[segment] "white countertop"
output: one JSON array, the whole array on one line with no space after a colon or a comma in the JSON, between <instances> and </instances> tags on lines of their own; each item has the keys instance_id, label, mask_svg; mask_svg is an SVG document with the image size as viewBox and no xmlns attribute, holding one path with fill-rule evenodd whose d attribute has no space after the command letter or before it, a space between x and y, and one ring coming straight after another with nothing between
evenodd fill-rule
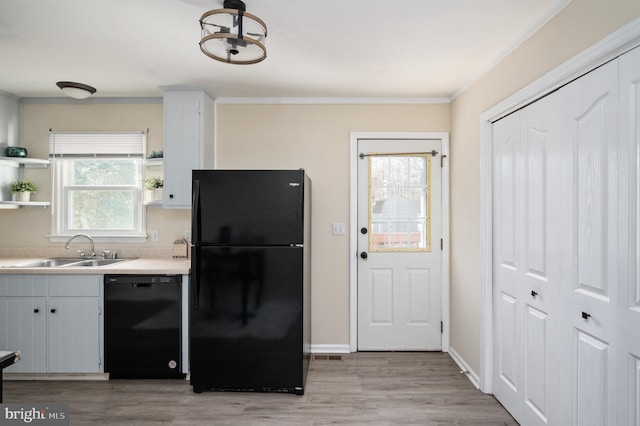
<instances>
[{"instance_id":1,"label":"white countertop","mask_svg":"<svg viewBox=\"0 0 640 426\"><path fill-rule=\"evenodd\" d=\"M128 259L111 265L96 267L75 267L71 266L63 267L8 267L41 260L44 258L0 258L0 275L9 274L45 274L47 275L58 274L62 275L67 274L100 275L109 274L177 274L184 275L189 274L190 268L190 259L158 258L146 258Z\"/></svg>"}]
</instances>

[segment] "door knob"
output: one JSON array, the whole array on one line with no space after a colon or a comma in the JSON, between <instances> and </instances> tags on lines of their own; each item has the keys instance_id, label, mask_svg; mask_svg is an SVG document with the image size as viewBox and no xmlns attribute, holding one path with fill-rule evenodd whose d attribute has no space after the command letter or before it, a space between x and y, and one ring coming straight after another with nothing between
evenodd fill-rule
<instances>
[{"instance_id":1,"label":"door knob","mask_svg":"<svg viewBox=\"0 0 640 426\"><path fill-rule=\"evenodd\" d=\"M361 258L363 259L367 259L368 255L367 252L362 252L360 255Z\"/></svg>"},{"instance_id":2,"label":"door knob","mask_svg":"<svg viewBox=\"0 0 640 426\"><path fill-rule=\"evenodd\" d=\"M367 234L368 231L366 227L362 227L360 231L363 234Z\"/></svg>"}]
</instances>

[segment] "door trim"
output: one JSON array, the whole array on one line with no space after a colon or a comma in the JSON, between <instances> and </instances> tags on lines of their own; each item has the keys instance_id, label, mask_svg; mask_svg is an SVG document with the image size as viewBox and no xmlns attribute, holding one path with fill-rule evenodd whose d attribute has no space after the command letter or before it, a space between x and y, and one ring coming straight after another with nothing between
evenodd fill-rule
<instances>
[{"instance_id":1,"label":"door trim","mask_svg":"<svg viewBox=\"0 0 640 426\"><path fill-rule=\"evenodd\" d=\"M449 134L442 132L350 132L350 191L349 246L349 268L350 274L349 279L350 317L349 346L351 352L357 352L357 320L358 316L357 301L357 185L357 165L358 158L357 145L359 139L434 139L441 140L442 146L442 155L446 155L442 169L442 201L442 233L443 243L441 263L442 309L443 332L442 337L442 352L449 352L449 279L449 188Z\"/></svg>"},{"instance_id":2,"label":"door trim","mask_svg":"<svg viewBox=\"0 0 640 426\"><path fill-rule=\"evenodd\" d=\"M498 119L539 99L609 61L640 45L640 18L637 18L616 31L505 99L480 115L480 188L481 286L482 290L480 338L480 390L486 393L493 393L493 345L494 341L493 330L493 280L492 267L493 263L492 190L493 161L492 138L492 124Z\"/></svg>"}]
</instances>

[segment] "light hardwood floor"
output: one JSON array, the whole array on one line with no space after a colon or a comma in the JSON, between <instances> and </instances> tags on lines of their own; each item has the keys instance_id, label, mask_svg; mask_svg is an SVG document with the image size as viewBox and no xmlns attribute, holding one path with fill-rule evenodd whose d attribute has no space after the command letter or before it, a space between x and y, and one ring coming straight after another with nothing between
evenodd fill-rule
<instances>
[{"instance_id":1,"label":"light hardwood floor","mask_svg":"<svg viewBox=\"0 0 640 426\"><path fill-rule=\"evenodd\" d=\"M4 381L4 402L61 402L70 404L70 425L154 425L158 424L246 426L257 425L364 425L368 426L387 425L518 425L515 421L493 397L477 390L459 370L447 353L356 353L341 356L342 360L312 360L304 396L285 394L208 392L200 394L193 393L186 380L115 380L100 382Z\"/></svg>"}]
</instances>

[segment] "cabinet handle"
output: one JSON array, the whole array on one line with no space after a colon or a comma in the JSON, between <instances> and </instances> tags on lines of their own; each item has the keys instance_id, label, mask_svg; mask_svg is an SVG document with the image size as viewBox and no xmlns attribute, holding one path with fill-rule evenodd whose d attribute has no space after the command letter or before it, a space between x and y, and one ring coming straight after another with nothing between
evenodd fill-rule
<instances>
[{"instance_id":1,"label":"cabinet handle","mask_svg":"<svg viewBox=\"0 0 640 426\"><path fill-rule=\"evenodd\" d=\"M39 308L35 308L34 311L34 313L39 313L40 309L39 311Z\"/></svg>"},{"instance_id":2,"label":"cabinet handle","mask_svg":"<svg viewBox=\"0 0 640 426\"><path fill-rule=\"evenodd\" d=\"M582 312L581 314L582 318L586 320L591 317L591 315L585 312Z\"/></svg>"},{"instance_id":3,"label":"cabinet handle","mask_svg":"<svg viewBox=\"0 0 640 426\"><path fill-rule=\"evenodd\" d=\"M174 198L174 195L173 194L169 194L169 198L172 198L170 199Z\"/></svg>"},{"instance_id":4,"label":"cabinet handle","mask_svg":"<svg viewBox=\"0 0 640 426\"><path fill-rule=\"evenodd\" d=\"M535 297L539 294L535 291L533 289L531 292L531 296L534 297Z\"/></svg>"},{"instance_id":5,"label":"cabinet handle","mask_svg":"<svg viewBox=\"0 0 640 426\"><path fill-rule=\"evenodd\" d=\"M56 313L56 309L54 308L52 308L51 311L51 313Z\"/></svg>"}]
</instances>

